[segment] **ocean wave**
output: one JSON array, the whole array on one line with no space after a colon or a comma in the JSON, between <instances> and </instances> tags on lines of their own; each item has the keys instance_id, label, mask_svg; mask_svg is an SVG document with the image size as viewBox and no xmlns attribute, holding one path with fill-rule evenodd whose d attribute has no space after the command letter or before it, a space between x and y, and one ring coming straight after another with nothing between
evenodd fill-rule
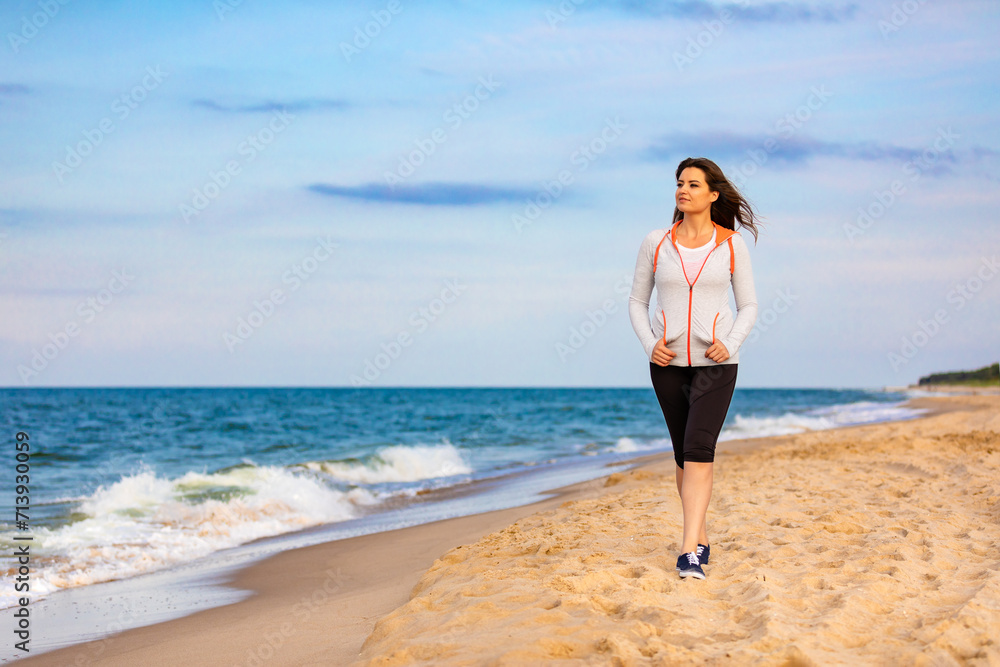
<instances>
[{"instance_id":1,"label":"ocean wave","mask_svg":"<svg viewBox=\"0 0 1000 667\"><path fill-rule=\"evenodd\" d=\"M460 450L445 439L444 444L436 445L391 446L383 448L362 461L328 461L310 462L303 465L308 469L328 475L340 481L356 484L376 484L394 482L413 482L470 473L474 470L463 460Z\"/></svg>"},{"instance_id":2,"label":"ocean wave","mask_svg":"<svg viewBox=\"0 0 1000 667\"><path fill-rule=\"evenodd\" d=\"M829 406L810 410L810 414L821 415L831 420L835 426L840 426L915 418L927 412L927 409L904 407L905 401L894 403L888 403L868 401L861 401L852 403Z\"/></svg>"},{"instance_id":3,"label":"ocean wave","mask_svg":"<svg viewBox=\"0 0 1000 667\"><path fill-rule=\"evenodd\" d=\"M376 503L379 497L364 488L337 490L310 473L292 471L284 467L246 465L216 473L188 473L176 479L164 478L147 469L124 477L109 486L102 486L81 502L77 511L86 518L54 528L39 527L34 531L32 593L39 596L59 589L130 577L185 562L259 538L356 517L360 506ZM13 605L15 597L11 591L0 592L0 608ZM9 535L1 539L6 546L14 544Z\"/></svg>"},{"instance_id":4,"label":"ocean wave","mask_svg":"<svg viewBox=\"0 0 1000 667\"><path fill-rule=\"evenodd\" d=\"M60 499L78 504L73 514L84 517L57 527L35 529L33 553L32 593L39 596L60 589L125 578L191 561L223 549L267 537L326 523L343 521L360 516L362 506L371 506L391 496L413 496L428 484L388 489L375 487L381 483L418 482L473 472L457 448L447 441L440 445L386 447L363 461L325 461L286 466L257 466L251 461L211 473L190 472L175 478L162 477L147 467L84 496ZM0 609L17 603L13 591L1 591ZM12 533L0 537L5 553L13 553ZM3 561L11 575L11 558Z\"/></svg>"},{"instance_id":5,"label":"ocean wave","mask_svg":"<svg viewBox=\"0 0 1000 667\"><path fill-rule=\"evenodd\" d=\"M909 388L902 391L908 398L940 397L954 396L958 393L972 393L972 391L938 391L916 388L910 389Z\"/></svg>"},{"instance_id":6,"label":"ocean wave","mask_svg":"<svg viewBox=\"0 0 1000 667\"><path fill-rule=\"evenodd\" d=\"M778 416L757 417L753 416L735 415L730 425L726 426L720 435L720 440L725 440L795 434L807 431L828 429L843 426L913 418L922 414L926 410L903 407L903 403L885 403L869 401L861 401L847 404L840 404L813 409L800 413L787 412Z\"/></svg>"},{"instance_id":7,"label":"ocean wave","mask_svg":"<svg viewBox=\"0 0 1000 667\"><path fill-rule=\"evenodd\" d=\"M795 434L813 430L819 430L833 428L836 424L828 418L803 414L787 413L779 416L761 417L735 415L730 425L725 426L718 440L726 440Z\"/></svg>"},{"instance_id":8,"label":"ocean wave","mask_svg":"<svg viewBox=\"0 0 1000 667\"><path fill-rule=\"evenodd\" d=\"M609 451L617 453L629 453L662 449L671 447L669 438L658 438L645 442L638 442L632 438L628 437L620 437Z\"/></svg>"},{"instance_id":9,"label":"ocean wave","mask_svg":"<svg viewBox=\"0 0 1000 667\"><path fill-rule=\"evenodd\" d=\"M912 418L923 414L926 410L903 407L904 402L892 403L868 401L859 401L853 403L839 404L812 409L801 412L786 412L780 415L764 416L733 414L719 437L720 441L794 434L851 425ZM624 436L618 438L613 446L609 447L604 451L625 454L672 448L670 437L645 440ZM597 452L582 452L587 455Z\"/></svg>"}]
</instances>

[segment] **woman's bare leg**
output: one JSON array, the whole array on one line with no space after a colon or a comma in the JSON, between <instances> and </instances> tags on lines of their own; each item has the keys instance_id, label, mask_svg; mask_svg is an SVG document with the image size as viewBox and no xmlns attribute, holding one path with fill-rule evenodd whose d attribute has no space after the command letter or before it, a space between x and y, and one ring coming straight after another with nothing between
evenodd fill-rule
<instances>
[{"instance_id":1,"label":"woman's bare leg","mask_svg":"<svg viewBox=\"0 0 1000 667\"><path fill-rule=\"evenodd\" d=\"M683 469L676 465L676 478L678 490L682 503L684 519L684 534L681 552L686 553L696 551L698 543L708 545L707 530L707 512L712 490L714 464L687 461Z\"/></svg>"}]
</instances>

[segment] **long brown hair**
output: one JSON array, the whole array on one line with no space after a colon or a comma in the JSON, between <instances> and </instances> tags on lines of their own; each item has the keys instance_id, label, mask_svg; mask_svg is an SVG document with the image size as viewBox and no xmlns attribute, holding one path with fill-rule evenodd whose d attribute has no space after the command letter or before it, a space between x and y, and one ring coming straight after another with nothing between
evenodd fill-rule
<instances>
[{"instance_id":1,"label":"long brown hair","mask_svg":"<svg viewBox=\"0 0 1000 667\"><path fill-rule=\"evenodd\" d=\"M737 222L751 231L756 242L758 234L759 219L750 204L734 185L728 181L720 167L711 160L701 157L696 158L688 157L680 163L676 171L676 179L680 179L681 174L685 168L694 167L702 170L705 175L709 192L718 192L719 196L711 205L711 220L728 229L735 230ZM683 218L683 214L675 206L673 223Z\"/></svg>"}]
</instances>

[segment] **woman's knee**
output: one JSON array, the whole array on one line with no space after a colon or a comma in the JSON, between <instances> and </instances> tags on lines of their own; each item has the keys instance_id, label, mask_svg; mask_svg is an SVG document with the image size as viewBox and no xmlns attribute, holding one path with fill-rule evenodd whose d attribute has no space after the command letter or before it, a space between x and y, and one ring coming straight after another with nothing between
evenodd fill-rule
<instances>
[{"instance_id":1,"label":"woman's knee","mask_svg":"<svg viewBox=\"0 0 1000 667\"><path fill-rule=\"evenodd\" d=\"M674 455L676 466L683 471L685 459L685 454L682 447L676 446L674 448Z\"/></svg>"},{"instance_id":2,"label":"woman's knee","mask_svg":"<svg viewBox=\"0 0 1000 667\"><path fill-rule=\"evenodd\" d=\"M716 444L714 440L700 440L686 443L684 454L684 461L698 463L710 463L714 462Z\"/></svg>"}]
</instances>

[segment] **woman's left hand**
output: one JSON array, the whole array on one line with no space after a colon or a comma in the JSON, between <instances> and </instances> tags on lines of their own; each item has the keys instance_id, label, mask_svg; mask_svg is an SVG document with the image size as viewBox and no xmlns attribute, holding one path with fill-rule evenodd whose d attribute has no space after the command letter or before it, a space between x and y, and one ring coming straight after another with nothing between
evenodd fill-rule
<instances>
[{"instance_id":1,"label":"woman's left hand","mask_svg":"<svg viewBox=\"0 0 1000 667\"><path fill-rule=\"evenodd\" d=\"M711 346L706 351L705 356L718 363L721 363L727 360L730 356L726 347L719 341L715 340Z\"/></svg>"}]
</instances>

